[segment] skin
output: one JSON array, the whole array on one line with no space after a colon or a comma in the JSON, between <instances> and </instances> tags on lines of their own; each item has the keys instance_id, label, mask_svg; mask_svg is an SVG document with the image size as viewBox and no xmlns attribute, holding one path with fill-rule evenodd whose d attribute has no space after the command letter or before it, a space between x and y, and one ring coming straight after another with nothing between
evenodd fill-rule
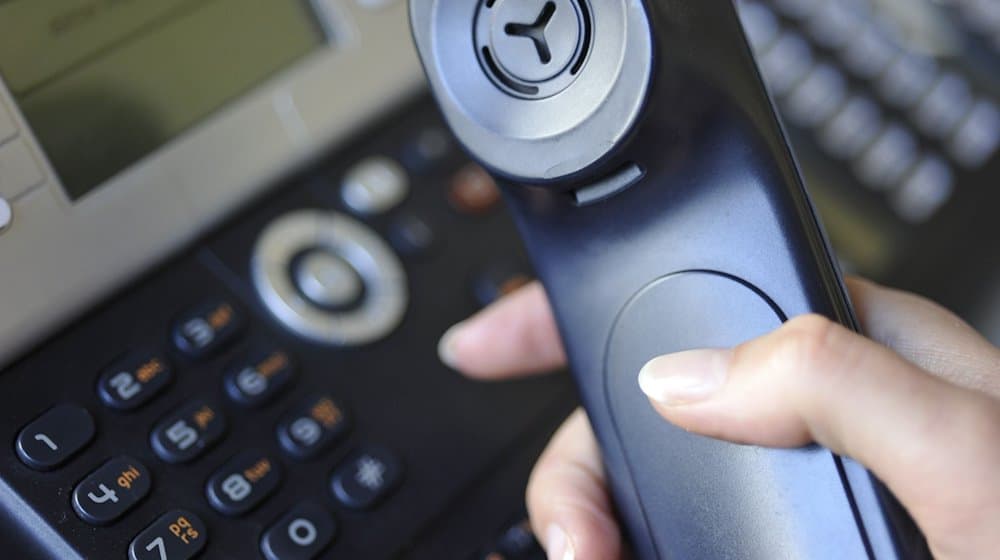
<instances>
[{"instance_id":1,"label":"skin","mask_svg":"<svg viewBox=\"0 0 1000 560\"><path fill-rule=\"evenodd\" d=\"M653 407L668 421L696 433L729 441L773 447L796 447L816 442L866 465L893 491L923 531L937 559L987 558L1000 552L1000 384L1000 351L955 315L928 300L855 278L847 282L867 339L817 315L794 318L777 331L734 348L697 350L656 358L635 374ZM623 557L622 535L611 511L599 450L584 413L578 410L565 421L536 465L526 493L533 528L554 560L605 560ZM440 352L443 362L471 377L487 381L549 372L564 365L565 356L544 291L539 284L529 284L448 331L441 341Z\"/></svg>"}]
</instances>

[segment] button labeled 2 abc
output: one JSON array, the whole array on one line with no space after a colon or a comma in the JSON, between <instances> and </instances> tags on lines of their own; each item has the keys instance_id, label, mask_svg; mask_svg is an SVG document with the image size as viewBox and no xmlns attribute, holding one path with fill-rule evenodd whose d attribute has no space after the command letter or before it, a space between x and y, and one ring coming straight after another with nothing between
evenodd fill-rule
<instances>
[{"instance_id":1,"label":"button labeled 2 abc","mask_svg":"<svg viewBox=\"0 0 1000 560\"><path fill-rule=\"evenodd\" d=\"M310 560L317 557L332 541L336 532L336 524L332 516L323 508L315 504L309 502L298 505L275 523L266 531L261 540L261 551L268 560Z\"/></svg>"}]
</instances>

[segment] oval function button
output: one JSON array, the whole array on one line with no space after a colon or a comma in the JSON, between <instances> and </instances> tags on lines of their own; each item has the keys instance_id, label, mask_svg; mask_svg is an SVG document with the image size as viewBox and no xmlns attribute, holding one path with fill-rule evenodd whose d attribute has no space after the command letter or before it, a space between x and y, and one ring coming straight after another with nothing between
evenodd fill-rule
<instances>
[{"instance_id":1,"label":"oval function button","mask_svg":"<svg viewBox=\"0 0 1000 560\"><path fill-rule=\"evenodd\" d=\"M95 425L92 417L88 411L80 406L64 404L53 407L28 425L19 433L16 444L17 454L23 463L36 470L50 470L60 465L86 446L95 435Z\"/></svg>"},{"instance_id":2,"label":"oval function button","mask_svg":"<svg viewBox=\"0 0 1000 560\"><path fill-rule=\"evenodd\" d=\"M219 409L202 401L198 400L184 406L166 417L153 430L151 436L151 445L157 456L164 461L173 464L189 462L201 455L221 439L226 429L225 418Z\"/></svg>"},{"instance_id":3,"label":"oval function button","mask_svg":"<svg viewBox=\"0 0 1000 560\"><path fill-rule=\"evenodd\" d=\"M129 560L189 560L199 554L206 544L208 537L207 529L203 521L193 513L183 510L172 510L162 516L135 537L129 548Z\"/></svg>"},{"instance_id":4,"label":"oval function button","mask_svg":"<svg viewBox=\"0 0 1000 560\"><path fill-rule=\"evenodd\" d=\"M245 451L235 456L214 474L208 482L206 491L209 502L218 512L228 516L239 516L254 508L275 491L281 479L280 465L268 455L253 451Z\"/></svg>"},{"instance_id":5,"label":"oval function button","mask_svg":"<svg viewBox=\"0 0 1000 560\"><path fill-rule=\"evenodd\" d=\"M134 353L109 367L101 375L98 381L98 394L104 404L109 407L120 410L132 410L146 403L167 387L172 378L173 374L165 358L157 353L143 351Z\"/></svg>"},{"instance_id":6,"label":"oval function button","mask_svg":"<svg viewBox=\"0 0 1000 560\"><path fill-rule=\"evenodd\" d=\"M151 490L151 476L147 468L133 458L122 456L108 461L76 486L72 499L73 507L79 517L86 522L95 525L105 525L119 518L144 498Z\"/></svg>"},{"instance_id":7,"label":"oval function button","mask_svg":"<svg viewBox=\"0 0 1000 560\"><path fill-rule=\"evenodd\" d=\"M332 542L336 532L336 524L332 516L324 509L314 503L304 503L297 506L270 527L264 534L261 541L261 551L268 560L313 560Z\"/></svg>"},{"instance_id":8,"label":"oval function button","mask_svg":"<svg viewBox=\"0 0 1000 560\"><path fill-rule=\"evenodd\" d=\"M409 193L409 180L403 168L393 160L383 157L373 157L360 162L348 171L342 185L341 195L347 207L352 211L363 216L370 216L384 213L399 205Z\"/></svg>"},{"instance_id":9,"label":"oval function button","mask_svg":"<svg viewBox=\"0 0 1000 560\"><path fill-rule=\"evenodd\" d=\"M293 331L316 342L340 345L359 345L375 341L389 334L401 322L406 310L408 296L405 272L392 248L368 227L341 213L312 210L302 210L282 216L266 228L256 245L252 265L254 284L270 312ZM358 303L344 310L327 309L311 301L296 284L294 266L296 258L314 251L323 251L337 256L350 265L364 283L364 295Z\"/></svg>"}]
</instances>

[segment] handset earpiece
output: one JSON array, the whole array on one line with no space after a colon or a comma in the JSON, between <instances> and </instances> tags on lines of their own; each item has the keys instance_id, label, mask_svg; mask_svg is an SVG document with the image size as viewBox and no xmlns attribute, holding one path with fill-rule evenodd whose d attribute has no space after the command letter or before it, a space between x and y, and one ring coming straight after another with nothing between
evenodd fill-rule
<instances>
[{"instance_id":1,"label":"handset earpiece","mask_svg":"<svg viewBox=\"0 0 1000 560\"><path fill-rule=\"evenodd\" d=\"M730 444L692 435L663 422L640 391L635 378L643 362L659 354L694 348L731 346L775 329L791 316L818 312L854 328L856 324L840 278L730 0L410 0L415 41L434 94L451 129L470 153L500 179L525 243L551 299L582 400L601 445L618 510L637 558L895 558L926 551L912 524L885 489L860 466L825 449L767 450Z\"/></svg>"}]
</instances>

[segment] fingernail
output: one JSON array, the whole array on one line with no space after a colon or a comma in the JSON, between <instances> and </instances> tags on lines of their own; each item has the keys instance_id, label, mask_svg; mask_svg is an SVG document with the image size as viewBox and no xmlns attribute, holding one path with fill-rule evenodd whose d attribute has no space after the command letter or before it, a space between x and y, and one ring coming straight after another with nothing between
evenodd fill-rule
<instances>
[{"instance_id":1,"label":"fingernail","mask_svg":"<svg viewBox=\"0 0 1000 560\"><path fill-rule=\"evenodd\" d=\"M549 526L546 532L545 547L548 560L574 560L575 556L575 552L566 532L558 525L553 524Z\"/></svg>"},{"instance_id":2,"label":"fingernail","mask_svg":"<svg viewBox=\"0 0 1000 560\"><path fill-rule=\"evenodd\" d=\"M439 359L447 366L453 369L458 369L456 346L456 339L464 323L458 323L447 330L441 338L438 345L438 351Z\"/></svg>"},{"instance_id":3,"label":"fingernail","mask_svg":"<svg viewBox=\"0 0 1000 560\"><path fill-rule=\"evenodd\" d=\"M654 358L641 369L638 378L639 387L649 398L663 405L674 406L699 402L707 400L723 386L726 380L730 353L726 350L694 350Z\"/></svg>"}]
</instances>

